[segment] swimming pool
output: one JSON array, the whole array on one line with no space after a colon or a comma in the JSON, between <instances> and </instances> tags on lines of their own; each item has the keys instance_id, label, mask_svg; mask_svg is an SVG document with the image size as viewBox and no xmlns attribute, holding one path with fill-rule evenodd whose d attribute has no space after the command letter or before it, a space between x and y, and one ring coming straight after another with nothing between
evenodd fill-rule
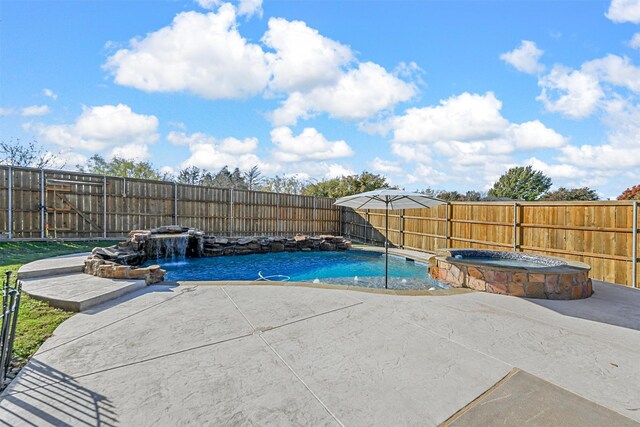
<instances>
[{"instance_id":1,"label":"swimming pool","mask_svg":"<svg viewBox=\"0 0 640 427\"><path fill-rule=\"evenodd\" d=\"M366 251L351 250L338 252L286 252L237 256L226 256L184 259L179 261L168 259L153 260L144 265L158 264L167 271L165 280L180 281L216 281L229 280L258 281L262 280L285 281L303 281L316 283L349 285L373 288L384 288L384 254ZM425 263L411 261L403 257L389 255L389 289L408 290L416 290L443 289L448 287L430 277Z\"/></svg>"}]
</instances>

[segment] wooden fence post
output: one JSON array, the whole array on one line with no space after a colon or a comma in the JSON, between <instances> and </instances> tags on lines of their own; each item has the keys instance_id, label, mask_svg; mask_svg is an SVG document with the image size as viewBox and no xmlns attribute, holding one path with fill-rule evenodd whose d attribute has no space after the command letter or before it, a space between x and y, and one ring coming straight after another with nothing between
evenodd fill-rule
<instances>
[{"instance_id":1,"label":"wooden fence post","mask_svg":"<svg viewBox=\"0 0 640 427\"><path fill-rule=\"evenodd\" d=\"M44 169L40 169L40 223L41 227L40 234L41 239L44 239L46 236L46 217L45 194L45 174Z\"/></svg>"},{"instance_id":2,"label":"wooden fence post","mask_svg":"<svg viewBox=\"0 0 640 427\"><path fill-rule=\"evenodd\" d=\"M314 236L317 234L317 229L316 222L317 218L316 213L316 203L317 199L314 195L313 200L313 205L312 224L312 232Z\"/></svg>"},{"instance_id":3,"label":"wooden fence post","mask_svg":"<svg viewBox=\"0 0 640 427\"><path fill-rule=\"evenodd\" d=\"M275 224L275 235L278 236L279 232L279 218L280 198L280 193L277 193L276 198L276 205Z\"/></svg>"},{"instance_id":4,"label":"wooden fence post","mask_svg":"<svg viewBox=\"0 0 640 427\"><path fill-rule=\"evenodd\" d=\"M633 221L632 252L632 285L634 288L638 288L637 272L638 256L637 252L638 242L638 201L633 201Z\"/></svg>"},{"instance_id":5,"label":"wooden fence post","mask_svg":"<svg viewBox=\"0 0 640 427\"><path fill-rule=\"evenodd\" d=\"M400 232L399 238L400 248L404 249L405 236L404 233L404 215L405 211L403 208L400 212L399 225L399 234Z\"/></svg>"},{"instance_id":6,"label":"wooden fence post","mask_svg":"<svg viewBox=\"0 0 640 427\"><path fill-rule=\"evenodd\" d=\"M234 219L233 204L233 188L228 189L230 193L229 202L229 227L228 232L229 236L232 236L233 232L233 223Z\"/></svg>"},{"instance_id":7,"label":"wooden fence post","mask_svg":"<svg viewBox=\"0 0 640 427\"><path fill-rule=\"evenodd\" d=\"M370 213L368 208L366 211L366 222L364 230L364 236L365 242L363 243L367 243L367 234L370 227L371 227L370 222Z\"/></svg>"},{"instance_id":8,"label":"wooden fence post","mask_svg":"<svg viewBox=\"0 0 640 427\"><path fill-rule=\"evenodd\" d=\"M11 165L8 168L8 212L7 217L8 215L8 238L12 240L13 234L13 176L13 170Z\"/></svg>"},{"instance_id":9,"label":"wooden fence post","mask_svg":"<svg viewBox=\"0 0 640 427\"><path fill-rule=\"evenodd\" d=\"M177 182L174 182L174 224L178 226L178 186Z\"/></svg>"},{"instance_id":10,"label":"wooden fence post","mask_svg":"<svg viewBox=\"0 0 640 427\"><path fill-rule=\"evenodd\" d=\"M105 174L103 177L103 238L107 239L107 177Z\"/></svg>"},{"instance_id":11,"label":"wooden fence post","mask_svg":"<svg viewBox=\"0 0 640 427\"><path fill-rule=\"evenodd\" d=\"M517 238L517 231L518 217L517 213L518 203L514 201L513 210L513 249L515 253L517 250L518 245Z\"/></svg>"},{"instance_id":12,"label":"wooden fence post","mask_svg":"<svg viewBox=\"0 0 640 427\"><path fill-rule=\"evenodd\" d=\"M445 221L445 248L448 249L450 248L450 231L451 223L450 218L452 209L451 208L451 203L447 202L446 206Z\"/></svg>"}]
</instances>

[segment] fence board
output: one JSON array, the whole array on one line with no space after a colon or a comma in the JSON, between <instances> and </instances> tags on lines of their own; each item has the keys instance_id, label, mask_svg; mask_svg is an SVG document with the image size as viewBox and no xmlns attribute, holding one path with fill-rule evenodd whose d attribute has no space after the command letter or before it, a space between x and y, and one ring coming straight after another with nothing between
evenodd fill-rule
<instances>
[{"instance_id":1,"label":"fence board","mask_svg":"<svg viewBox=\"0 0 640 427\"><path fill-rule=\"evenodd\" d=\"M233 190L233 202L230 189L196 186L163 181L142 180L65 171L45 170L45 204L47 208L45 238L97 238L103 236L106 223L106 237L121 237L133 229L147 229L175 223L201 229L211 235L249 235L340 234L340 210L333 205L334 199L241 190ZM40 238L42 232L41 221L41 170L14 167L12 188L13 238ZM0 237L8 238L8 166L0 166Z\"/></svg>"},{"instance_id":2,"label":"fence board","mask_svg":"<svg viewBox=\"0 0 640 427\"><path fill-rule=\"evenodd\" d=\"M632 274L633 230L633 203L626 201L597 201L593 202L517 202L514 210L514 202L452 202L449 206L449 217L447 221L447 206L443 205L430 209L405 210L401 231L400 211L391 211L389 218L389 239L393 246L430 252L443 248L470 248L504 250L513 250L515 242L517 250L581 261L591 265L591 278L632 286L640 286L640 271L636 271L635 282ZM385 238L384 211L356 211L344 208L342 215L342 228L344 235L358 241L382 245Z\"/></svg>"}]
</instances>

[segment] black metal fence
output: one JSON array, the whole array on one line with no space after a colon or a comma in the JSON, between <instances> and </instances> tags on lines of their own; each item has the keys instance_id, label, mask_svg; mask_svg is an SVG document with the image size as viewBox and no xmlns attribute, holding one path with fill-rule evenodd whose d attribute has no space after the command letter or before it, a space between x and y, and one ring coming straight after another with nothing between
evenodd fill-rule
<instances>
[{"instance_id":1,"label":"black metal fence","mask_svg":"<svg viewBox=\"0 0 640 427\"><path fill-rule=\"evenodd\" d=\"M2 290L2 311L0 327L0 389L2 389L6 382L12 359L13 347L16 331L21 294L22 282L17 280L14 286L11 285L11 271L8 270Z\"/></svg>"}]
</instances>

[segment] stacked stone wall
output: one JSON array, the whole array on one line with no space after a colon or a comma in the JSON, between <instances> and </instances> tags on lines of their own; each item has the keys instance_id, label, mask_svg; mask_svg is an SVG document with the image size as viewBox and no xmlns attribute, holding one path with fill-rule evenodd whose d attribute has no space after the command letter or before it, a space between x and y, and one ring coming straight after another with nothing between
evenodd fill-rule
<instances>
[{"instance_id":1,"label":"stacked stone wall","mask_svg":"<svg viewBox=\"0 0 640 427\"><path fill-rule=\"evenodd\" d=\"M521 269L517 270L501 269L483 266L473 266L465 264L449 262L443 259L433 258L429 271L432 277L453 287L466 288L492 293L522 297L563 300L587 298L592 295L592 282L588 275L588 270L568 267L559 269L549 268L546 272L544 268L532 270Z\"/></svg>"},{"instance_id":2,"label":"stacked stone wall","mask_svg":"<svg viewBox=\"0 0 640 427\"><path fill-rule=\"evenodd\" d=\"M315 236L297 235L293 237L230 237L208 236L199 230L180 226L164 226L155 229L147 230L134 230L130 232L126 241L107 248L94 248L91 255L85 260L85 272L99 277L122 279L143 279L149 284L163 282L166 271L155 265L144 267L137 267L150 260L167 256L204 257L243 255L276 252L339 251L348 250L351 246L351 242L341 236L325 235ZM177 239L186 244L161 244L168 242L174 243ZM185 253L176 253L177 247Z\"/></svg>"}]
</instances>

